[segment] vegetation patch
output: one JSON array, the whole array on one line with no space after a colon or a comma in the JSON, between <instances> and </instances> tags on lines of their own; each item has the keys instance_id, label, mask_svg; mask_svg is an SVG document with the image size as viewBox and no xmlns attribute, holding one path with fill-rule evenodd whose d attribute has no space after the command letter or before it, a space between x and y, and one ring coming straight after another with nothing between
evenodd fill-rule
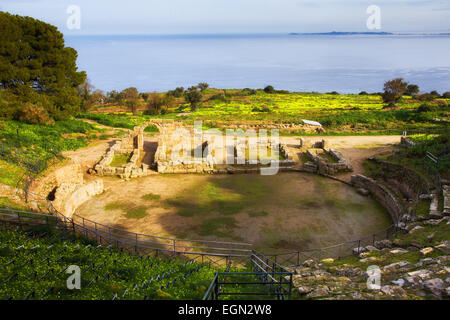
<instances>
[{"instance_id":1,"label":"vegetation patch","mask_svg":"<svg viewBox=\"0 0 450 320\"><path fill-rule=\"evenodd\" d=\"M220 237L231 237L233 229L236 225L236 220L231 217L215 217L217 218L208 219L203 221L200 227L200 235L204 236L213 235Z\"/></svg>"},{"instance_id":2,"label":"vegetation patch","mask_svg":"<svg viewBox=\"0 0 450 320\"><path fill-rule=\"evenodd\" d=\"M140 198L146 201L157 201L161 199L161 196L156 194L150 193L144 195Z\"/></svg>"},{"instance_id":3,"label":"vegetation patch","mask_svg":"<svg viewBox=\"0 0 450 320\"><path fill-rule=\"evenodd\" d=\"M116 154L110 164L111 167L119 167L123 166L127 164L130 157L130 155L128 154Z\"/></svg>"},{"instance_id":4,"label":"vegetation patch","mask_svg":"<svg viewBox=\"0 0 450 320\"><path fill-rule=\"evenodd\" d=\"M23 168L6 162L1 160L0 161L0 183L14 187L17 187L21 177L24 175L25 171Z\"/></svg>"},{"instance_id":5,"label":"vegetation patch","mask_svg":"<svg viewBox=\"0 0 450 320\"><path fill-rule=\"evenodd\" d=\"M135 219L141 219L147 216L148 215L147 211L148 207L144 206L140 206L130 209L128 209L125 216L128 218Z\"/></svg>"},{"instance_id":6,"label":"vegetation patch","mask_svg":"<svg viewBox=\"0 0 450 320\"><path fill-rule=\"evenodd\" d=\"M259 217L263 217L268 216L268 213L265 211L250 211L252 212L248 212L248 214L249 216L254 218Z\"/></svg>"}]
</instances>

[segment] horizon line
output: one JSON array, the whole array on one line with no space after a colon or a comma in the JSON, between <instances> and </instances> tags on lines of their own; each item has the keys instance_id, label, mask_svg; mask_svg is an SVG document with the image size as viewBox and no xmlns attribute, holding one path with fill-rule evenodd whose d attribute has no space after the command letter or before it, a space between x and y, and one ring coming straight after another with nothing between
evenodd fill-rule
<instances>
[{"instance_id":1,"label":"horizon line","mask_svg":"<svg viewBox=\"0 0 450 320\"><path fill-rule=\"evenodd\" d=\"M450 35L450 31L435 32L419 31L415 32L407 31L409 32L386 31L338 31L316 32L245 32L219 33L221 32L213 33L101 33L77 34L70 31L67 33L61 32L66 36L234 36L239 35L243 36L254 35L334 35L332 34L341 35L371 35L369 34L377 35Z\"/></svg>"}]
</instances>

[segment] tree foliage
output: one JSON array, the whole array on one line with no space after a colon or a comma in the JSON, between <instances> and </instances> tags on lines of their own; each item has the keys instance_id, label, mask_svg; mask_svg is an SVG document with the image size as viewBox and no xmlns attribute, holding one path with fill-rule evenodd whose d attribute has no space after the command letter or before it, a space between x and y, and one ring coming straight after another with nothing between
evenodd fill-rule
<instances>
[{"instance_id":1,"label":"tree foliage","mask_svg":"<svg viewBox=\"0 0 450 320\"><path fill-rule=\"evenodd\" d=\"M145 112L146 114L151 115L164 114L167 110L167 109L173 105L174 101L174 97L167 94L161 94L157 92L152 92L154 93L149 94L148 100L147 109Z\"/></svg>"},{"instance_id":2,"label":"tree foliage","mask_svg":"<svg viewBox=\"0 0 450 320\"><path fill-rule=\"evenodd\" d=\"M185 93L185 100L190 103L191 107L192 111L196 110L199 104L202 100L203 96L198 87L192 86L194 87L190 87Z\"/></svg>"},{"instance_id":3,"label":"tree foliage","mask_svg":"<svg viewBox=\"0 0 450 320\"><path fill-rule=\"evenodd\" d=\"M204 82L202 82L198 84L198 87L200 90L202 92L209 88L209 84Z\"/></svg>"},{"instance_id":4,"label":"tree foliage","mask_svg":"<svg viewBox=\"0 0 450 320\"><path fill-rule=\"evenodd\" d=\"M1 36L0 47L0 87L2 91L7 91L12 100L2 101L10 107L13 100L23 104L40 105L52 117L56 119L65 119L79 112L81 103L81 99L78 94L77 87L85 82L86 76L85 72L79 72L76 65L77 53L73 48L65 47L63 36L56 27L32 18L9 14L4 12L0 12L0 32ZM14 113L17 118L21 111L20 106Z\"/></svg>"},{"instance_id":5,"label":"tree foliage","mask_svg":"<svg viewBox=\"0 0 450 320\"><path fill-rule=\"evenodd\" d=\"M403 81L403 78L397 78L392 80L385 82L384 86L383 101L387 103L392 102L396 102L404 95L407 90L408 84L407 82Z\"/></svg>"},{"instance_id":6,"label":"tree foliage","mask_svg":"<svg viewBox=\"0 0 450 320\"><path fill-rule=\"evenodd\" d=\"M264 90L265 93L274 93L275 91L274 87L270 85L269 85L265 87Z\"/></svg>"},{"instance_id":7,"label":"tree foliage","mask_svg":"<svg viewBox=\"0 0 450 320\"><path fill-rule=\"evenodd\" d=\"M414 84L409 84L407 87L406 94L409 95L415 95L419 93L419 86Z\"/></svg>"}]
</instances>

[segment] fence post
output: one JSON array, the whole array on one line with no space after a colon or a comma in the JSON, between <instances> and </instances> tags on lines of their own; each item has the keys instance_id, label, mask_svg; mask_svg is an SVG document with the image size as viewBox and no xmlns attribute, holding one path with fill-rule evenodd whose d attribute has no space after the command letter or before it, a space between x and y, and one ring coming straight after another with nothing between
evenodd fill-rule
<instances>
[{"instance_id":1,"label":"fence post","mask_svg":"<svg viewBox=\"0 0 450 320\"><path fill-rule=\"evenodd\" d=\"M137 253L138 249L138 235L136 232L136 240L135 249L135 253Z\"/></svg>"},{"instance_id":2,"label":"fence post","mask_svg":"<svg viewBox=\"0 0 450 320\"><path fill-rule=\"evenodd\" d=\"M176 251L176 240L173 240L173 250L175 254Z\"/></svg>"},{"instance_id":3,"label":"fence post","mask_svg":"<svg viewBox=\"0 0 450 320\"><path fill-rule=\"evenodd\" d=\"M83 230L85 231L85 235L87 239L87 231L85 225L85 219L83 216L82 220L83 224Z\"/></svg>"}]
</instances>

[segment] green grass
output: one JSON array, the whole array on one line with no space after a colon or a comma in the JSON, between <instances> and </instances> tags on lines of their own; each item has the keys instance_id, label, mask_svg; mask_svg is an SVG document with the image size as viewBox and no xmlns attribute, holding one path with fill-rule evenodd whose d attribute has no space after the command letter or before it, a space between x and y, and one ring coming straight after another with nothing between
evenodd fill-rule
<instances>
[{"instance_id":1,"label":"green grass","mask_svg":"<svg viewBox=\"0 0 450 320\"><path fill-rule=\"evenodd\" d=\"M332 163L336 163L338 162L337 159L336 159L329 154L325 152L321 153L320 152L319 157L320 157L326 160L327 162Z\"/></svg>"},{"instance_id":2,"label":"green grass","mask_svg":"<svg viewBox=\"0 0 450 320\"><path fill-rule=\"evenodd\" d=\"M146 201L159 201L161 198L161 196L156 194L150 193L144 195L140 198Z\"/></svg>"},{"instance_id":3,"label":"green grass","mask_svg":"<svg viewBox=\"0 0 450 320\"><path fill-rule=\"evenodd\" d=\"M128 204L123 202L117 201L109 203L108 204L104 206L104 210L108 211L119 210L125 210L128 206Z\"/></svg>"},{"instance_id":4,"label":"green grass","mask_svg":"<svg viewBox=\"0 0 450 320\"><path fill-rule=\"evenodd\" d=\"M125 213L125 217L131 219L141 219L147 216L148 215L147 211L148 207L146 206L136 206L134 203L128 202L115 201L107 204L104 206L104 210L109 211L114 211L119 210L124 212Z\"/></svg>"},{"instance_id":5,"label":"green grass","mask_svg":"<svg viewBox=\"0 0 450 320\"><path fill-rule=\"evenodd\" d=\"M422 215L427 216L429 213L430 208L431 200L425 200L420 199L417 204L416 211L416 215Z\"/></svg>"},{"instance_id":6,"label":"green grass","mask_svg":"<svg viewBox=\"0 0 450 320\"><path fill-rule=\"evenodd\" d=\"M22 151L26 151L38 157L44 158L51 155L53 151L60 151L75 150L80 148L86 146L89 140L89 134L104 131L90 124L77 120L66 120L64 121L57 121L52 125L34 125L22 123L15 121L3 121L0 130L0 142L4 142L11 146L21 148Z\"/></svg>"},{"instance_id":7,"label":"green grass","mask_svg":"<svg viewBox=\"0 0 450 320\"><path fill-rule=\"evenodd\" d=\"M200 231L200 235L204 236L213 235L219 237L231 237L233 229L236 225L236 220L231 217L218 217L205 220L201 223Z\"/></svg>"},{"instance_id":8,"label":"green grass","mask_svg":"<svg viewBox=\"0 0 450 320\"><path fill-rule=\"evenodd\" d=\"M28 208L19 204L6 197L0 197L0 208L7 208L16 210L20 210L24 211Z\"/></svg>"},{"instance_id":9,"label":"green grass","mask_svg":"<svg viewBox=\"0 0 450 320\"><path fill-rule=\"evenodd\" d=\"M25 173L25 169L21 167L14 165L4 161L0 160L0 183L14 187L16 187L24 173Z\"/></svg>"},{"instance_id":10,"label":"green grass","mask_svg":"<svg viewBox=\"0 0 450 320\"><path fill-rule=\"evenodd\" d=\"M287 123L302 124L302 119L306 119L318 121L325 127L327 135L363 135L400 134L404 131L421 133L428 132L439 132L444 131L447 123L434 121L437 119L447 119L450 99L438 99L428 103L433 106L432 111L426 112L415 111L423 102L404 96L396 105L395 109L382 109L385 105L380 95L362 95L346 94L340 95L297 92L268 94L260 90L255 94L250 94L242 90L226 90L225 96L221 89L208 89L200 106L197 111L192 112L189 105L180 100L177 106L170 108L166 114L153 116L135 115L125 112L107 113L83 113L78 117L91 119L106 125L131 129L136 125L140 125L152 118L173 119L180 120L191 126L195 120L203 120L203 128L225 128L232 124L247 122L260 121L276 123ZM281 134L312 135L318 133L296 132L281 130ZM156 127L148 127L147 132L157 132ZM209 99L219 95L224 97L219 99ZM270 112L260 112L264 109Z\"/></svg>"},{"instance_id":11,"label":"green grass","mask_svg":"<svg viewBox=\"0 0 450 320\"><path fill-rule=\"evenodd\" d=\"M136 126L143 124L146 120L142 117L134 117L130 115L124 113L108 114L98 113L92 114L94 113L80 113L77 117L79 118L93 120L97 122L106 126L115 127L119 128L132 129Z\"/></svg>"},{"instance_id":12,"label":"green grass","mask_svg":"<svg viewBox=\"0 0 450 320\"><path fill-rule=\"evenodd\" d=\"M25 171L20 167L3 161L6 157L10 158L14 161L18 161L16 156L11 155L16 152L14 148L17 148L21 154L26 154L25 159L34 163L40 160L51 158L56 154L63 151L74 150L87 146L89 141L97 138L96 133L104 132L103 130L82 121L76 120L67 120L63 121L57 121L52 125L46 125L40 124L34 125L22 123L15 121L6 121L0 122L0 144L4 143L9 146L0 156L0 182L14 187Z\"/></svg>"},{"instance_id":13,"label":"green grass","mask_svg":"<svg viewBox=\"0 0 450 320\"><path fill-rule=\"evenodd\" d=\"M110 300L116 295L116 299L136 300L149 299L201 299L216 272L224 270L220 268L216 269L207 264L188 263L177 259L167 259L152 257L145 258L128 254L113 248L97 247L97 243L87 240L80 236L75 236L45 227L35 227L27 230L0 230L0 263L3 267L0 277L0 299L9 299L22 300L32 292L35 292L27 298L33 300ZM64 270L70 265L78 265L81 269L81 290L67 290L66 282L69 275Z\"/></svg>"},{"instance_id":14,"label":"green grass","mask_svg":"<svg viewBox=\"0 0 450 320\"><path fill-rule=\"evenodd\" d=\"M119 167L123 166L127 164L130 157L130 155L128 154L116 154L110 164L111 167Z\"/></svg>"},{"instance_id":15,"label":"green grass","mask_svg":"<svg viewBox=\"0 0 450 320\"><path fill-rule=\"evenodd\" d=\"M130 219L141 219L147 216L148 215L147 211L148 207L144 206L140 206L130 209L128 209L125 216Z\"/></svg>"}]
</instances>

